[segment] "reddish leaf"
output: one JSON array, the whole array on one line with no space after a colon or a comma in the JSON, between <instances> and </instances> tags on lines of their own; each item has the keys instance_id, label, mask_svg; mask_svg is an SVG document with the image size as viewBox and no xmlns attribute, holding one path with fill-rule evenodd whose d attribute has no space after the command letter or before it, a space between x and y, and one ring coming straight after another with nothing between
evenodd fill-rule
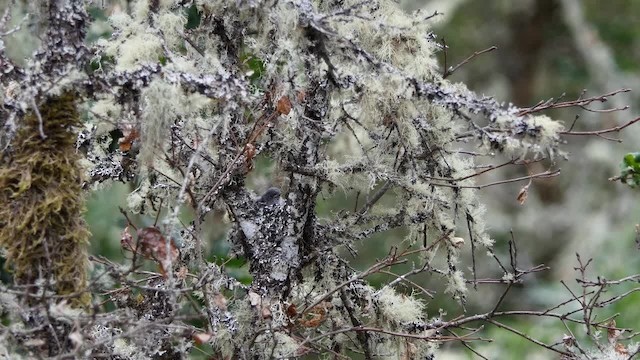
<instances>
[{"instance_id":1,"label":"reddish leaf","mask_svg":"<svg viewBox=\"0 0 640 360\"><path fill-rule=\"evenodd\" d=\"M134 141L138 139L140 135L138 131L134 128L129 128L131 129L122 129L122 130L124 137L119 140L119 148L122 152L126 152L130 150Z\"/></svg>"},{"instance_id":2,"label":"reddish leaf","mask_svg":"<svg viewBox=\"0 0 640 360\"><path fill-rule=\"evenodd\" d=\"M296 316L297 314L297 310L295 304L292 304L288 306L286 311L287 315L291 318Z\"/></svg>"},{"instance_id":3,"label":"reddish leaf","mask_svg":"<svg viewBox=\"0 0 640 360\"><path fill-rule=\"evenodd\" d=\"M292 105L288 97L285 95L280 98L277 103L277 107L276 108L278 113L282 114L287 115L289 114L292 108Z\"/></svg>"},{"instance_id":4,"label":"reddish leaf","mask_svg":"<svg viewBox=\"0 0 640 360\"><path fill-rule=\"evenodd\" d=\"M172 239L169 243L169 249L167 249L167 242L159 229L155 227L148 227L138 230L138 245L139 249L135 249L135 245L127 247L132 251L138 250L141 255L148 259L152 259L159 263L162 273L165 274L169 267L169 265L176 262L179 256L179 251L174 241ZM131 244L130 239L127 243Z\"/></svg>"}]
</instances>

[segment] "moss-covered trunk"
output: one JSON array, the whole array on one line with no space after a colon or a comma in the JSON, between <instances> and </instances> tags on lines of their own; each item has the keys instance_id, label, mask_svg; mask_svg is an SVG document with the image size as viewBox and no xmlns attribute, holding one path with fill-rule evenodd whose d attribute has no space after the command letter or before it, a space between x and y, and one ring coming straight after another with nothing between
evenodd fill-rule
<instances>
[{"instance_id":1,"label":"moss-covered trunk","mask_svg":"<svg viewBox=\"0 0 640 360\"><path fill-rule=\"evenodd\" d=\"M16 284L25 285L38 284L30 288L32 293L44 286L60 295L69 296L69 302L76 306L89 305L91 294L84 292L87 281L87 245L89 233L82 218L84 207L83 193L81 188L82 174L79 164L80 155L74 146L76 137L71 128L80 124L73 95L68 93L61 96L49 98L39 108L40 117L33 111L25 116L20 130L13 142L13 153L0 169L0 245L6 250L7 266L13 271ZM35 298L31 297L29 302L33 303Z\"/></svg>"}]
</instances>

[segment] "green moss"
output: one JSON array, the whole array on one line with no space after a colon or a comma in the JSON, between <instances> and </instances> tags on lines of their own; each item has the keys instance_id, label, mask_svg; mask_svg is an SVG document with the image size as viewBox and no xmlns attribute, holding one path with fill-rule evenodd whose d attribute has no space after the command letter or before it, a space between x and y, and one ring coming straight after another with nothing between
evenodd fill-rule
<instances>
[{"instance_id":1,"label":"green moss","mask_svg":"<svg viewBox=\"0 0 640 360\"><path fill-rule=\"evenodd\" d=\"M74 146L76 137L70 127L81 125L72 94L67 93L59 97L51 98L39 107L46 139L40 137L38 117L33 113L27 114L14 141L15 153L0 167L0 246L6 249L7 267L12 270L17 284L34 284L42 275L54 277L53 290L60 295L72 295L70 303L77 306L89 305L91 295L85 291L87 281L87 246L89 234L82 217L84 210L84 198L81 187L82 172L79 163L80 157Z\"/></svg>"}]
</instances>

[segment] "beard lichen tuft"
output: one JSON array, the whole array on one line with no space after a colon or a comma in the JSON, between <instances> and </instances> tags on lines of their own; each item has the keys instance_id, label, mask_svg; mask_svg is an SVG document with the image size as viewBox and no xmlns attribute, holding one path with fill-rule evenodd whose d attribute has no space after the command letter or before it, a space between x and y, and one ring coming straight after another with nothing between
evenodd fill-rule
<instances>
[{"instance_id":1,"label":"beard lichen tuft","mask_svg":"<svg viewBox=\"0 0 640 360\"><path fill-rule=\"evenodd\" d=\"M90 234L82 217L84 210L84 199L82 187L82 171L79 161L81 156L75 149L76 136L71 127L82 125L75 104L75 95L67 93L60 96L47 99L39 108L45 139L40 136L40 118L32 111L26 115L13 143L14 149L12 156L0 166L0 245L6 252L6 266L13 271L16 284L49 284L52 291L59 295L68 295L70 304L74 306L89 306L91 299L90 294L86 292L88 259L87 246Z\"/></svg>"}]
</instances>

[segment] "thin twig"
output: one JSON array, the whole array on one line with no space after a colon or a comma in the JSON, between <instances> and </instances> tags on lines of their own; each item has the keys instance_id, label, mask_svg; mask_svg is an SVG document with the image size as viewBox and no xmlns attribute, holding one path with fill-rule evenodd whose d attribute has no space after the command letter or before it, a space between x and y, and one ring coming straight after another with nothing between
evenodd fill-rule
<instances>
[{"instance_id":1,"label":"thin twig","mask_svg":"<svg viewBox=\"0 0 640 360\"><path fill-rule=\"evenodd\" d=\"M612 139L604 137L601 135L615 132L619 132L624 129L640 121L640 117L638 117L633 119L622 125L617 126L610 128L600 130L592 131L564 131L559 133L563 135L584 136L599 136L611 141L622 142L618 139Z\"/></svg>"},{"instance_id":2,"label":"thin twig","mask_svg":"<svg viewBox=\"0 0 640 360\"><path fill-rule=\"evenodd\" d=\"M443 78L446 78L452 74L461 67L463 66L472 60L476 57L483 54L496 50L497 48L496 46L492 46L488 48L480 51L477 51L472 54L458 64L452 67L448 68L446 68L446 63L445 61L445 66L446 70L443 75ZM446 57L445 55L445 59L446 61Z\"/></svg>"}]
</instances>

